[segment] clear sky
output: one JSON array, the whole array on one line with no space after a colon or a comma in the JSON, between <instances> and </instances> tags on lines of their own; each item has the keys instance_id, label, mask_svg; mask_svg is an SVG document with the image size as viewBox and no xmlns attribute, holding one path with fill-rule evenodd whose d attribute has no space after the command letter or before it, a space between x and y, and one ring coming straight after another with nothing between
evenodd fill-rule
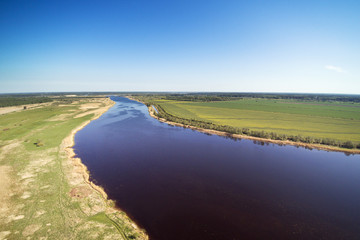
<instances>
[{"instance_id":1,"label":"clear sky","mask_svg":"<svg viewBox=\"0 0 360 240\"><path fill-rule=\"evenodd\" d=\"M360 1L341 0L337 1L300 0L276 1L267 0L261 1L221 0L217 1L175 0L158 1L154 0L100 1L57 1L1 0L0 5L0 92L98 91L195 91L282 92L343 93L360 94Z\"/></svg>"}]
</instances>

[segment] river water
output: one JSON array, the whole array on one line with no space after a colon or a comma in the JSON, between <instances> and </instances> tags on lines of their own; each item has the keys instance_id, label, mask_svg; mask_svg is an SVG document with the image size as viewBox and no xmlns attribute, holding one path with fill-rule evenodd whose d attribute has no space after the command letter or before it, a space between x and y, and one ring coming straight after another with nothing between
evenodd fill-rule
<instances>
[{"instance_id":1,"label":"river water","mask_svg":"<svg viewBox=\"0 0 360 240\"><path fill-rule=\"evenodd\" d=\"M237 140L201 133L188 129L168 125L150 117L146 105L121 97L111 97L116 103L110 110L78 132L75 137L75 151L90 171L92 180L103 187L111 199L115 200L118 207L123 210L140 226L146 230L152 240L185 240L200 239L213 240L256 239L360 239L360 155L347 156L343 153L315 150L271 144L255 143L249 140Z\"/></svg>"}]
</instances>

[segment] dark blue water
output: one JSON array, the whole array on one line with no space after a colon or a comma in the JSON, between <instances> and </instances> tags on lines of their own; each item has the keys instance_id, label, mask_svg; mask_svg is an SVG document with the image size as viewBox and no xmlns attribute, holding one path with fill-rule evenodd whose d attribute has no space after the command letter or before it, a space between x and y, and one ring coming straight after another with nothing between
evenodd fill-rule
<instances>
[{"instance_id":1,"label":"dark blue water","mask_svg":"<svg viewBox=\"0 0 360 240\"><path fill-rule=\"evenodd\" d=\"M116 200L117 206L123 210L135 221L146 230L152 240L219 239L224 240L231 239L360 239L360 155L347 156L342 153L330 152L270 144L261 144L246 140L236 141L217 136L211 136L191 130L167 125L150 117L145 105L120 97L111 97L117 103L109 111L76 134L75 141L76 152L90 171L92 180L105 189L111 199Z\"/></svg>"}]
</instances>

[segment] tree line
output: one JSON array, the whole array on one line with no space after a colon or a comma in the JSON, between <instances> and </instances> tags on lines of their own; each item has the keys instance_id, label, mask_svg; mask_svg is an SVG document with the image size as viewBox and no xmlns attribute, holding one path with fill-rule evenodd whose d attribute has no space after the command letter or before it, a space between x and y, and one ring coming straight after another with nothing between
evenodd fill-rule
<instances>
[{"instance_id":1,"label":"tree line","mask_svg":"<svg viewBox=\"0 0 360 240\"><path fill-rule=\"evenodd\" d=\"M46 97L0 97L0 107L16 106L29 104L42 103L54 101L50 98Z\"/></svg>"},{"instance_id":2,"label":"tree line","mask_svg":"<svg viewBox=\"0 0 360 240\"><path fill-rule=\"evenodd\" d=\"M307 101L316 101L323 102L327 101L338 102L347 102L360 103L360 95L331 94L290 94L268 93L189 93L175 94L165 93L163 94L147 94L146 97L156 97L159 99L182 101L209 102L207 101L223 101L236 100L246 98L251 98L272 99L276 100L277 99L296 100Z\"/></svg>"}]
</instances>

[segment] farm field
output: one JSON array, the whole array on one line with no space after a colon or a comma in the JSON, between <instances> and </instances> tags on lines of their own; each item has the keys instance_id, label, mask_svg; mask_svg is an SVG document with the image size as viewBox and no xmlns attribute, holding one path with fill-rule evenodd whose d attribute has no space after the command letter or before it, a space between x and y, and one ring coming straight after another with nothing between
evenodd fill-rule
<instances>
[{"instance_id":1,"label":"farm field","mask_svg":"<svg viewBox=\"0 0 360 240\"><path fill-rule=\"evenodd\" d=\"M259 131L272 132L289 135L300 135L306 137L320 138L322 139L327 138L342 142L351 141L354 143L360 143L360 103L338 102L323 102L309 101L261 99L246 98L241 100L227 101L205 102L198 102L167 100L153 100L153 102L159 105L168 113L177 117L207 121L220 125L225 125Z\"/></svg>"},{"instance_id":2,"label":"farm field","mask_svg":"<svg viewBox=\"0 0 360 240\"><path fill-rule=\"evenodd\" d=\"M72 139L71 134L76 129L98 116L112 105L111 100L104 98L90 98L63 102L56 101L38 108L23 110L0 115L0 239L129 239L144 239L144 233L135 227L131 221L124 213L113 209L113 202L107 200L86 182L84 175L84 169L77 159L70 159L67 150L71 147Z\"/></svg>"}]
</instances>

